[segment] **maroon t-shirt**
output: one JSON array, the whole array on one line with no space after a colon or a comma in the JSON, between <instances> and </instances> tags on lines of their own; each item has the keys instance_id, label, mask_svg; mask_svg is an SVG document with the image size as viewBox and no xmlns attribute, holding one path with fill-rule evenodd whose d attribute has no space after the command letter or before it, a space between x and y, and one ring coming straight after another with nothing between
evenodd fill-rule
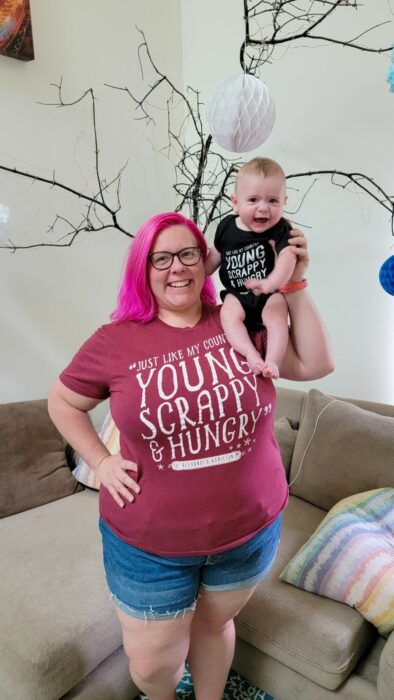
<instances>
[{"instance_id":1,"label":"maroon t-shirt","mask_svg":"<svg viewBox=\"0 0 394 700\"><path fill-rule=\"evenodd\" d=\"M110 398L111 413L120 433L121 456L136 462L141 493L120 509L104 486L100 490L100 511L104 520L117 535L134 546L163 556L202 555L213 554L241 544L275 519L287 504L288 489L280 454L273 430L275 391L271 380L252 374L244 358L230 347L222 330L218 307L205 307L200 321L194 328L174 328L157 319L145 324L132 321L110 323L99 328L77 353L59 378L67 387L84 396L100 399Z\"/></svg>"}]
</instances>

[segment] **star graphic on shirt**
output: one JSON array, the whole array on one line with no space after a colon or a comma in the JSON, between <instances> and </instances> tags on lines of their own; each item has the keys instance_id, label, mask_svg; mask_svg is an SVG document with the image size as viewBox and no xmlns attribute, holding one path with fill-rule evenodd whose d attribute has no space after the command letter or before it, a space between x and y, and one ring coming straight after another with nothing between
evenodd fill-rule
<instances>
[{"instance_id":1,"label":"star graphic on shirt","mask_svg":"<svg viewBox=\"0 0 394 700\"><path fill-rule=\"evenodd\" d=\"M160 470L164 470L164 466L161 464L159 465L158 466L159 471Z\"/></svg>"},{"instance_id":2,"label":"star graphic on shirt","mask_svg":"<svg viewBox=\"0 0 394 700\"><path fill-rule=\"evenodd\" d=\"M247 446L251 444L251 442L250 438L248 438L244 440L244 446Z\"/></svg>"},{"instance_id":3,"label":"star graphic on shirt","mask_svg":"<svg viewBox=\"0 0 394 700\"><path fill-rule=\"evenodd\" d=\"M242 448L241 447L241 445L239 442L236 447L238 449Z\"/></svg>"}]
</instances>

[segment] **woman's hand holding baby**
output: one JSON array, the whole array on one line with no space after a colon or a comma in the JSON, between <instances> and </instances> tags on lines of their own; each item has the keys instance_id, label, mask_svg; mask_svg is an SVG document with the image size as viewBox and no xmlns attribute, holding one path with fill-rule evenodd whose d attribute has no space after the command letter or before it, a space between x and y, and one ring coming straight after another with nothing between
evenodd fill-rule
<instances>
[{"instance_id":1,"label":"woman's hand holding baby","mask_svg":"<svg viewBox=\"0 0 394 700\"><path fill-rule=\"evenodd\" d=\"M289 244L293 253L296 255L296 265L292 276L289 281L298 281L304 279L306 271L309 265L309 257L307 241L302 231L295 229L290 230L291 237L289 240Z\"/></svg>"}]
</instances>

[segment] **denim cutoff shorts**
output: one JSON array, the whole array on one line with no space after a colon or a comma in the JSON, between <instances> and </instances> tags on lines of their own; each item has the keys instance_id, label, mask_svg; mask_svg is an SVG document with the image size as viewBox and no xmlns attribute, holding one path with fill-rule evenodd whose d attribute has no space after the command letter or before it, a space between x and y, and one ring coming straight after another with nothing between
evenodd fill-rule
<instances>
[{"instance_id":1,"label":"denim cutoff shorts","mask_svg":"<svg viewBox=\"0 0 394 700\"><path fill-rule=\"evenodd\" d=\"M195 610L200 587L210 591L238 590L252 587L268 573L275 559L281 532L282 514L275 521L241 545L214 555L169 557L156 555L134 547L117 536L101 517L99 525L102 536L104 565L108 586L113 600L122 611L135 618L148 620L171 619Z\"/></svg>"}]
</instances>

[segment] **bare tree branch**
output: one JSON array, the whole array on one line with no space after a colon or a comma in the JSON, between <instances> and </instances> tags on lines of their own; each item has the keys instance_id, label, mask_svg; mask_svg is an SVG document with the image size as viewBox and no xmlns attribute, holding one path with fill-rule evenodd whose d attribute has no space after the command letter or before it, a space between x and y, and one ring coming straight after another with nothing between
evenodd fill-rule
<instances>
[{"instance_id":1,"label":"bare tree branch","mask_svg":"<svg viewBox=\"0 0 394 700\"><path fill-rule=\"evenodd\" d=\"M240 48L240 61L243 71L252 74L256 74L263 64L270 60L276 46L290 43L293 48L299 40L322 41L372 53L389 53L393 46L377 48L356 43L357 39L390 22L390 20L385 21L368 28L352 39L343 40L314 33L315 29L321 25L336 11L340 9L350 9L357 10L361 4L356 0L335 0L331 2L327 0L276 0L243 0L245 39ZM268 23L262 27L262 21L266 19Z\"/></svg>"},{"instance_id":2,"label":"bare tree branch","mask_svg":"<svg viewBox=\"0 0 394 700\"><path fill-rule=\"evenodd\" d=\"M99 189L99 195L102 202L104 205L104 199L101 187L101 183L99 163L99 154L97 130L96 120L95 99L94 93L92 88L87 89L79 98L71 102L64 101L62 95L62 83L63 79L61 77L59 85L54 83L51 85L58 90L58 102L54 103L44 103L40 102L38 103L46 106L67 107L74 106L85 99L85 97L89 96L91 100L92 112L92 121L94 141L95 163L95 168Z\"/></svg>"},{"instance_id":3,"label":"bare tree branch","mask_svg":"<svg viewBox=\"0 0 394 700\"><path fill-rule=\"evenodd\" d=\"M136 117L144 120L147 125L155 122L149 99L159 88L166 90L168 144L162 148L170 159L175 159L175 178L174 189L179 199L176 205L176 212L186 208L191 219L200 225L201 229L205 232L212 221L222 215L222 203L225 189L234 172L235 161L226 158L214 151L211 135L205 132L201 111L200 92L190 87L184 92L176 86L172 80L159 69L152 56L143 31L137 28L141 36L141 42L138 48L138 56L142 78L148 70L154 74L153 80L141 97L137 97L130 88L107 84L108 87L125 92L135 107ZM184 110L179 118L180 107ZM175 98L178 111L176 115Z\"/></svg>"},{"instance_id":4,"label":"bare tree branch","mask_svg":"<svg viewBox=\"0 0 394 700\"><path fill-rule=\"evenodd\" d=\"M186 207L192 219L206 232L210 224L231 210L230 193L234 185L235 177L242 162L226 158L213 150L212 137L203 132L200 108L200 98L198 92L189 87L187 96L175 86L173 82L157 68L147 44L144 33L139 30L143 40L139 47L139 57L142 76L144 72L143 54L147 60L149 68L153 70L157 78L142 98L138 98L127 88L123 88L143 115L147 123L154 121L146 96L151 96L159 85L167 85L170 92L167 102L167 119L168 143L163 149L169 157L174 154L176 158L174 189L178 198L176 210L181 211ZM287 179L311 177L317 178L324 175L331 175L331 183L346 189L352 184L362 193L369 196L389 212L392 232L394 231L394 198L389 196L371 177L361 173L347 173L338 169L332 170L322 170L290 174ZM172 125L171 102L175 92L185 106L186 115L177 131ZM257 2L254 6L255 10L262 5L277 5L275 22L279 23L279 13L285 9L289 13L289 7L294 5L293 0L285 0L275 3ZM320 23L343 2L338 0L330 5L324 16L319 15L312 26ZM192 136L187 129L191 116L194 127ZM312 187L312 183L302 198L301 205ZM249 0L243 0L244 5L251 4ZM192 145L189 141L194 138ZM307 3L311 6L316 3Z\"/></svg>"},{"instance_id":5,"label":"bare tree branch","mask_svg":"<svg viewBox=\"0 0 394 700\"><path fill-rule=\"evenodd\" d=\"M33 173L10 167L0 164L0 171L16 175L31 180L33 184L37 182L48 186L52 189L57 189L76 198L86 205L86 212L78 224L73 224L64 217L58 214L54 222L48 229L47 233L56 234L60 222L67 223L69 230L56 242L44 242L23 245L17 244L10 240L0 244L0 249L6 249L14 252L19 249L27 249L39 247L69 247L82 232L96 232L111 228L115 229L129 237L133 236L120 225L117 216L121 208L120 195L121 177L126 166L120 169L116 176L107 183L100 175L99 152L99 143L96 119L95 98L93 90L89 88L78 98L70 102L64 101L62 93L62 78L59 84L51 84L58 90L58 101L51 103L38 103L46 106L67 107L73 107L86 98L90 98L92 109L92 125L94 144L95 175L98 186L97 193L87 194L56 179L55 171L50 179ZM116 207L109 204L106 196L112 187L116 185ZM60 242L67 238L67 242Z\"/></svg>"},{"instance_id":6,"label":"bare tree branch","mask_svg":"<svg viewBox=\"0 0 394 700\"><path fill-rule=\"evenodd\" d=\"M137 28L142 38L137 51L142 78L146 84L145 74L154 75L140 98L127 86L106 85L111 88L125 93L133 105L135 118L149 124L155 124L150 98L154 95L165 96L168 142L161 149L174 164L174 189L176 196L176 211L186 211L205 233L210 225L231 210L230 195L241 160L224 156L215 150L211 135L205 131L200 93L189 86L185 91L178 88L172 80L160 70L154 61L143 31ZM245 38L240 51L240 59L243 69L252 74L257 74L261 66L271 60L276 46L287 43L294 45L299 39L321 40L355 49L377 53L389 52L391 48L377 48L362 46L356 43L361 37L385 23L380 23L360 33L357 37L346 41L331 37L317 36L314 32L339 9L359 9L359 0L242 0L244 12ZM74 107L85 99L90 100L92 124L95 178L98 190L87 194L58 180L54 171L51 179L0 164L0 171L21 177L57 190L79 200L83 208L78 221L74 223L58 213L47 231L52 237L58 236L55 241L20 245L9 240L0 246L12 252L21 249L44 247L70 247L81 233L114 229L129 237L133 235L120 225L117 216L121 210L121 180L125 166L112 178L103 178L101 172L99 138L97 126L96 99L91 87L74 101L66 101L63 96L62 78L58 84L53 84L57 91L57 100L45 106ZM390 213L391 229L394 236L394 197L390 196L369 176L356 172L325 169L291 174L286 179L315 178L303 195L297 212L316 181L320 176L329 175L333 185L346 189L352 186ZM116 190L115 204L110 203L110 194Z\"/></svg>"},{"instance_id":7,"label":"bare tree branch","mask_svg":"<svg viewBox=\"0 0 394 700\"><path fill-rule=\"evenodd\" d=\"M352 184L362 193L368 196L378 204L388 211L390 215L391 232L394 237L394 197L387 194L382 187L377 184L374 179L362 173L356 172L347 172L335 169L324 169L291 174L287 176L287 180L299 178L329 175L331 180L332 184L345 190Z\"/></svg>"}]
</instances>

